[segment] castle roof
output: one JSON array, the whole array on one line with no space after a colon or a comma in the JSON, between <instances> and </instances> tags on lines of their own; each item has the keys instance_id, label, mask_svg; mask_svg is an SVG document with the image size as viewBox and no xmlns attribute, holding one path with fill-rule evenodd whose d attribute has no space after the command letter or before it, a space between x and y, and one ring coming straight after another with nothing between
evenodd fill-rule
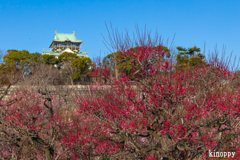
<instances>
[{"instance_id":1,"label":"castle roof","mask_svg":"<svg viewBox=\"0 0 240 160\"><path fill-rule=\"evenodd\" d=\"M55 37L54 37L53 41L64 42L64 41L79 42L84 42L81 40L77 40L75 34L76 33L71 34L67 33L55 33Z\"/></svg>"}]
</instances>

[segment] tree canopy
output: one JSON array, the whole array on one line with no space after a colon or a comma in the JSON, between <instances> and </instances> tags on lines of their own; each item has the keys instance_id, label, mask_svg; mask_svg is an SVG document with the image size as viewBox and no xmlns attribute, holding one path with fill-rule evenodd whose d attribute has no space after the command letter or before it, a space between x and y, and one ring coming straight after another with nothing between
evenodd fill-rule
<instances>
[{"instance_id":1,"label":"tree canopy","mask_svg":"<svg viewBox=\"0 0 240 160\"><path fill-rule=\"evenodd\" d=\"M13 49L14 50L7 50L7 54L3 56L3 62L0 66L0 69L8 69L15 68L19 70L24 70L26 74L30 72L30 68L41 63L42 63L43 59L42 60L42 55L38 53L30 53L26 50L21 50L21 51Z\"/></svg>"},{"instance_id":2,"label":"tree canopy","mask_svg":"<svg viewBox=\"0 0 240 160\"><path fill-rule=\"evenodd\" d=\"M3 57L3 64L1 65L10 66L15 66L20 69L24 69L29 64L30 60L30 53L28 51L24 50L20 51L16 50L7 50L7 54Z\"/></svg>"},{"instance_id":3,"label":"tree canopy","mask_svg":"<svg viewBox=\"0 0 240 160\"><path fill-rule=\"evenodd\" d=\"M77 80L79 79L82 74L86 74L89 68L91 67L92 63L91 59L86 57L78 57L80 58L76 58L73 62L72 64L75 69L73 76L74 79Z\"/></svg>"},{"instance_id":4,"label":"tree canopy","mask_svg":"<svg viewBox=\"0 0 240 160\"><path fill-rule=\"evenodd\" d=\"M131 77L132 71L133 70L137 70L139 69L137 65L136 64L136 59L134 59L134 55L139 54L139 49L142 47L136 47L128 49L126 53L122 52L123 51L114 52L104 57L103 62L107 67L113 70L118 70L118 72L122 73ZM170 51L166 46L155 46L157 47L152 47L152 49L150 50L156 51L158 51L153 54L152 53L148 60L151 61L156 61L156 57L160 58L159 57L158 54L164 55L160 57L162 58L160 59L166 58L171 56ZM159 59L159 61L163 61L161 60Z\"/></svg>"},{"instance_id":5,"label":"tree canopy","mask_svg":"<svg viewBox=\"0 0 240 160\"><path fill-rule=\"evenodd\" d=\"M43 60L46 64L53 65L58 63L58 59L53 55L42 55L43 59Z\"/></svg>"},{"instance_id":6,"label":"tree canopy","mask_svg":"<svg viewBox=\"0 0 240 160\"><path fill-rule=\"evenodd\" d=\"M204 60L204 55L200 53L201 49L195 46L187 49L183 47L179 47L181 46L177 47L176 47L178 51L178 54L176 59L177 61L176 69L180 69L188 67L193 67L193 68L197 66L202 64L206 64L206 62Z\"/></svg>"},{"instance_id":7,"label":"tree canopy","mask_svg":"<svg viewBox=\"0 0 240 160\"><path fill-rule=\"evenodd\" d=\"M66 52L62 53L58 58L59 63L60 62L63 62L66 61L64 62L68 61L72 61L76 59L77 58L78 58L77 54L73 53Z\"/></svg>"},{"instance_id":8,"label":"tree canopy","mask_svg":"<svg viewBox=\"0 0 240 160\"><path fill-rule=\"evenodd\" d=\"M63 53L57 58L53 55L42 55L38 53L30 53L26 50L8 50L6 55L3 56L3 62L0 66L0 70L4 70L4 73L12 73L9 71L13 70L18 71L22 71L26 75L32 74L32 71L36 69L33 68L42 65L40 64L45 64L54 66L61 70L60 72L63 76L64 77L68 79L70 78L73 85L73 79L78 80L82 74L86 74L88 69L90 68L92 61L88 58L83 57L79 57L74 53L69 53L67 52Z\"/></svg>"}]
</instances>

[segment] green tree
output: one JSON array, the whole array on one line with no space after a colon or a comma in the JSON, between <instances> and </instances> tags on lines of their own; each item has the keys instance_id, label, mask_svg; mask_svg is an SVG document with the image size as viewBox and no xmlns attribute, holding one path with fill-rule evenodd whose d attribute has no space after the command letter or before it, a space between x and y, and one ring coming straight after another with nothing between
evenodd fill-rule
<instances>
[{"instance_id":1,"label":"green tree","mask_svg":"<svg viewBox=\"0 0 240 160\"><path fill-rule=\"evenodd\" d=\"M91 64L91 60L88 58L79 58L76 53L72 53L64 52L66 53L62 53L58 58L58 65L60 69L61 67L61 72L63 76L63 78L67 80L68 81L69 79L72 85L73 85L74 80L76 80L80 78L80 74L83 74L88 69Z\"/></svg>"},{"instance_id":2,"label":"green tree","mask_svg":"<svg viewBox=\"0 0 240 160\"><path fill-rule=\"evenodd\" d=\"M20 51L16 50L12 49L14 50L7 50L7 54L3 56L3 63L1 63L0 68L1 75L4 75L0 78L2 83L7 84L13 83L15 80L13 79L19 79L20 77L24 78L26 74L30 74L31 72L32 67L37 64L36 62L41 59L41 55L38 53L32 53L32 54L25 50Z\"/></svg>"},{"instance_id":3,"label":"green tree","mask_svg":"<svg viewBox=\"0 0 240 160\"><path fill-rule=\"evenodd\" d=\"M66 52L62 53L58 58L59 63L60 62L73 61L77 58L78 58L77 54L73 53Z\"/></svg>"},{"instance_id":4,"label":"green tree","mask_svg":"<svg viewBox=\"0 0 240 160\"><path fill-rule=\"evenodd\" d=\"M36 67L41 65L43 62L43 56L39 53L30 53L29 56L28 60L28 64L27 68L28 74L34 74L32 73L34 69L35 67L36 69Z\"/></svg>"},{"instance_id":5,"label":"green tree","mask_svg":"<svg viewBox=\"0 0 240 160\"><path fill-rule=\"evenodd\" d=\"M72 66L73 64L74 71L73 78L76 80L78 80L82 74L86 74L89 68L91 67L92 63L91 59L87 57L81 57L77 58L73 61Z\"/></svg>"},{"instance_id":6,"label":"green tree","mask_svg":"<svg viewBox=\"0 0 240 160\"><path fill-rule=\"evenodd\" d=\"M113 70L117 71L114 73L117 74L119 72L123 72L127 75L129 75L131 71L135 66L135 65L131 63L131 59L130 55L129 57L124 57L122 60L122 56L123 52L119 51L117 52L115 52L110 54L105 57L104 56L103 62L106 66L112 70Z\"/></svg>"},{"instance_id":7,"label":"green tree","mask_svg":"<svg viewBox=\"0 0 240 160\"><path fill-rule=\"evenodd\" d=\"M199 65L206 64L206 62L204 60L204 55L200 53L200 48L199 48L195 46L194 47L186 49L187 48L181 47L176 47L178 51L177 60L176 58L177 62L176 69L182 69L188 67L192 67L194 68L198 66Z\"/></svg>"},{"instance_id":8,"label":"green tree","mask_svg":"<svg viewBox=\"0 0 240 160\"><path fill-rule=\"evenodd\" d=\"M39 53L35 52L37 53L30 53L30 57L29 58L31 62L42 63L43 59L43 55Z\"/></svg>"},{"instance_id":9,"label":"green tree","mask_svg":"<svg viewBox=\"0 0 240 160\"><path fill-rule=\"evenodd\" d=\"M7 50L7 54L3 57L3 64L5 67L10 66L14 66L20 69L27 69L28 64L29 66L30 60L30 53L26 50L24 50L20 51L16 50L12 49L14 50Z\"/></svg>"},{"instance_id":10,"label":"green tree","mask_svg":"<svg viewBox=\"0 0 240 160\"><path fill-rule=\"evenodd\" d=\"M58 63L58 59L53 55L42 55L43 59L43 63L44 61L45 63L50 65L54 65Z\"/></svg>"},{"instance_id":11,"label":"green tree","mask_svg":"<svg viewBox=\"0 0 240 160\"><path fill-rule=\"evenodd\" d=\"M6 55L3 58L2 68L3 66L7 67L14 66L19 69L24 69L26 71L32 66L37 65L41 63L42 63L43 59L42 60L42 55L38 53L29 53L28 51L24 50L20 51L16 50L8 50Z\"/></svg>"},{"instance_id":12,"label":"green tree","mask_svg":"<svg viewBox=\"0 0 240 160\"><path fill-rule=\"evenodd\" d=\"M3 62L0 67L0 69L10 70L13 68L14 68L19 71L21 70L24 71L25 74L29 74L31 72L31 68L34 66L35 66L40 63L41 63L42 55L38 53L29 53L28 51L24 50L20 51L16 50L8 50L6 55L3 58Z\"/></svg>"}]
</instances>

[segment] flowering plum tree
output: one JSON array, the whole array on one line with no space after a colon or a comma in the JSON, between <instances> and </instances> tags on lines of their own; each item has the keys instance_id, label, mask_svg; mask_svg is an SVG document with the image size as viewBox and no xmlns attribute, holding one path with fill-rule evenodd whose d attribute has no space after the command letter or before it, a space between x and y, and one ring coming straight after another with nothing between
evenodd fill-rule
<instances>
[{"instance_id":1,"label":"flowering plum tree","mask_svg":"<svg viewBox=\"0 0 240 160\"><path fill-rule=\"evenodd\" d=\"M103 62L108 68L108 70L114 70L118 72L127 75L130 79L132 76L132 70L136 70L137 69L134 60L134 56L131 56L138 52L140 47L136 47L128 49L128 53L126 54L125 52L120 51L112 53L103 58ZM165 56L170 57L170 53L169 49L165 46L159 46L151 48L155 50L159 50L163 51ZM156 58L154 53L153 55L152 53L152 57L149 57L149 60ZM129 53L131 53L132 54L127 54Z\"/></svg>"},{"instance_id":2,"label":"flowering plum tree","mask_svg":"<svg viewBox=\"0 0 240 160\"><path fill-rule=\"evenodd\" d=\"M61 138L63 137L61 131L64 125L68 121L64 121L58 114L61 110L59 108L60 104L56 102L55 97L50 98L37 93L32 93L28 91L20 91L19 93L11 97L11 99L7 101L1 101L0 130L0 152L1 158L8 159L14 157L17 159L53 159L53 158L57 159L61 157L63 153L67 152L66 148L62 148Z\"/></svg>"},{"instance_id":3,"label":"flowering plum tree","mask_svg":"<svg viewBox=\"0 0 240 160\"><path fill-rule=\"evenodd\" d=\"M79 113L86 115L89 122L81 124L83 129L81 134L88 134L79 139L86 141L80 147L91 146L91 152L86 151L85 154L91 154L91 156L103 156L107 155L120 158L125 156L138 159L158 159L162 157L169 159L208 158L208 150L237 152L235 159L239 154L239 117L240 91L229 84L222 81L231 81L236 77L226 68L216 61L209 64L203 65L193 68L188 68L177 71L172 69L172 65L168 60L163 58L164 52L147 46L138 47L138 52L133 53L129 49L121 54L123 59L127 56L132 55L131 63L138 67L132 69L131 72L134 77L135 84L131 83L130 79L127 75L123 75L118 79L111 79L107 69L100 68L93 73L104 77L108 80L109 87L98 91L102 86L92 87L91 93L89 97L83 96L78 97Z\"/></svg>"}]
</instances>

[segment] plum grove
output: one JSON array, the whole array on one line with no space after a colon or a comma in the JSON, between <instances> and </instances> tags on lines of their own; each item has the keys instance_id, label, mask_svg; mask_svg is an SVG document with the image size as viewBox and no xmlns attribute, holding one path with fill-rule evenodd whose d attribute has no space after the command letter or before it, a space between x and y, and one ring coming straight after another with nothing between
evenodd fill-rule
<instances>
[{"instance_id":1,"label":"plum grove","mask_svg":"<svg viewBox=\"0 0 240 160\"><path fill-rule=\"evenodd\" d=\"M206 62L201 54L194 55L193 52L200 52L197 47L191 49L178 48L179 52L176 63L172 62L168 55L170 51L163 47L142 46L120 52L116 56L108 56L108 62L93 66L89 74L100 77L99 81L90 85L88 94L74 94L74 106L69 107L63 107L64 100L48 93L40 91L36 93L23 89L9 99L4 101L1 97L0 106L0 157L4 159L80 159L111 158L122 159L147 159L151 160L163 158L171 160L178 159L188 159L199 158L208 159L208 149L220 152L228 151L236 152L234 159L239 159L240 137L240 91L238 87L239 77L217 60Z\"/></svg>"}]
</instances>

